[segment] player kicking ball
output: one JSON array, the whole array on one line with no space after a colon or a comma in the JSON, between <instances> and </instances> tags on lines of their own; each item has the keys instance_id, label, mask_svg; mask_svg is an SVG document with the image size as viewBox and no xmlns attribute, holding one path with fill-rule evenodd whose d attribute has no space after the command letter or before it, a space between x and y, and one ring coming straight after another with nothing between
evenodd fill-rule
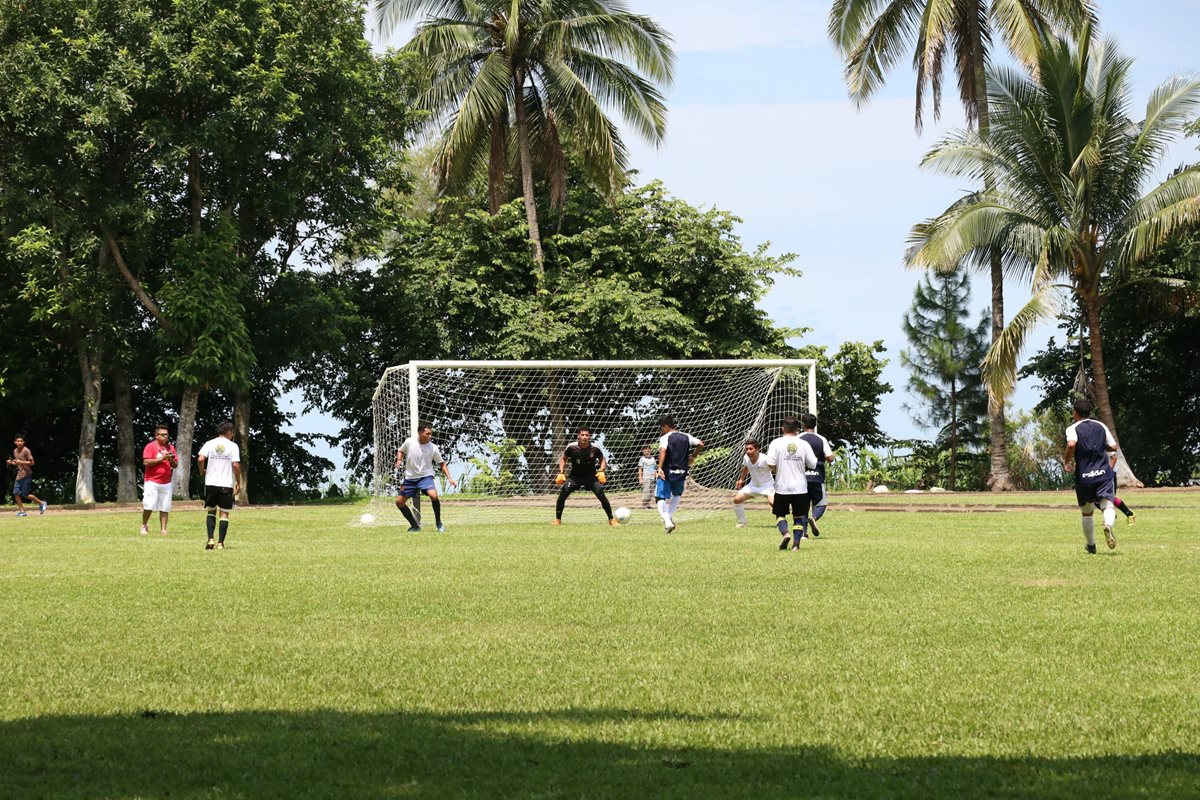
<instances>
[{"instance_id":1,"label":"player kicking ball","mask_svg":"<svg viewBox=\"0 0 1200 800\"><path fill-rule=\"evenodd\" d=\"M690 469L705 446L704 442L688 433L679 431L672 416L662 416L659 421L662 435L659 441L659 453L655 495L658 509L664 523L664 531L670 535L675 529L674 515L679 507Z\"/></svg>"},{"instance_id":2,"label":"player kicking ball","mask_svg":"<svg viewBox=\"0 0 1200 800\"><path fill-rule=\"evenodd\" d=\"M1077 398L1073 403L1072 415L1075 422L1065 430L1067 444L1063 458L1064 469L1069 473L1074 472L1077 502L1081 513L1086 553L1096 554L1094 534L1093 505L1098 506L1102 512L1105 539L1109 549L1115 549L1116 541L1113 531L1115 520L1115 508L1112 501L1115 495L1115 474L1110 463L1109 453L1116 453L1117 445L1109 429L1101 422L1091 418L1092 402L1085 398Z\"/></svg>"},{"instance_id":3,"label":"player kicking ball","mask_svg":"<svg viewBox=\"0 0 1200 800\"><path fill-rule=\"evenodd\" d=\"M735 515L737 520L736 528L746 528L745 502L756 495L766 497L768 505L773 505L775 491L773 474L762 452L759 441L751 439L745 444L742 469L735 486L737 491L733 499Z\"/></svg>"},{"instance_id":4,"label":"player kicking ball","mask_svg":"<svg viewBox=\"0 0 1200 800\"><path fill-rule=\"evenodd\" d=\"M405 476L402 482L400 493L395 499L396 505L410 525L409 532L420 532L421 524L408 506L408 500L423 494L429 498L435 517L436 530L444 533L446 529L442 522L440 500L434 480L434 466L438 465L450 485L457 488L457 482L451 477L448 466L436 445L432 441L432 426L427 422L420 420L416 436L407 438L396 452L395 469L403 467Z\"/></svg>"},{"instance_id":5,"label":"player kicking ball","mask_svg":"<svg viewBox=\"0 0 1200 800\"><path fill-rule=\"evenodd\" d=\"M596 496L607 516L609 526L615 526L619 523L614 519L612 508L605 491L607 460L600 448L592 444L590 430L584 426L577 430L577 442L568 445L560 459L556 483L560 488L556 503L556 516L551 525L560 525L567 498L578 489L587 488Z\"/></svg>"}]
</instances>

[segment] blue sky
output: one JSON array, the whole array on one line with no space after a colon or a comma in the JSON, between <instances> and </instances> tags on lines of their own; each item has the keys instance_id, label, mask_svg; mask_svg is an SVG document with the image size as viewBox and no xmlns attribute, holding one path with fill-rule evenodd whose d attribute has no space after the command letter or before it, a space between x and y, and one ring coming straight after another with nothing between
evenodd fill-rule
<instances>
[{"instance_id":1,"label":"blue sky","mask_svg":"<svg viewBox=\"0 0 1200 800\"><path fill-rule=\"evenodd\" d=\"M940 123L927 113L924 135L913 132L913 76L907 68L898 69L872 103L858 111L846 98L841 63L825 37L827 0L628 0L635 11L650 15L673 35L678 61L676 80L669 93L670 118L666 142L658 150L629 137L633 161L641 182L660 178L671 192L695 204L729 210L744 219L740 232L748 248L769 240L775 253L795 252L803 277L780 279L761 305L778 324L814 329L803 341L835 348L843 342L884 340L889 364L884 376L896 388L881 404L881 427L898 439L922 435L904 410L906 373L899 365L899 352L906 345L900 325L919 275L901 267L905 238L912 224L945 208L964 188L943 177L922 173L916 165L933 144L963 122L949 81ZM1167 76L1200 68L1194 45L1200 21L1198 0L1114 0L1100 4L1101 31L1115 36L1135 62L1133 74L1139 106ZM310 413L297 420L297 429L336 433L337 423ZM1176 147L1165 168L1200 158L1191 140ZM1023 286L1008 286L1005 308L1010 316L1029 298ZM1036 386L1021 386L1014 399L1018 407L1030 407L1039 400ZM982 311L990 291L985 278L975 280L974 303ZM1031 353L1053 332L1048 327L1031 343Z\"/></svg>"}]
</instances>

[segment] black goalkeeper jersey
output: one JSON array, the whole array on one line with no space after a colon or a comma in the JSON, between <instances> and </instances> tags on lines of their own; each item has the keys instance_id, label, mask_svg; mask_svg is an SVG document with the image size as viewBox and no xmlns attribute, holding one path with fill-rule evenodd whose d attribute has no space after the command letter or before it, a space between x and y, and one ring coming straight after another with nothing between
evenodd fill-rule
<instances>
[{"instance_id":1,"label":"black goalkeeper jersey","mask_svg":"<svg viewBox=\"0 0 1200 800\"><path fill-rule=\"evenodd\" d=\"M568 475L575 482L590 484L596 480L596 476L603 458L603 453L598 447L591 445L586 448L581 448L578 443L571 443L566 449L565 453Z\"/></svg>"}]
</instances>

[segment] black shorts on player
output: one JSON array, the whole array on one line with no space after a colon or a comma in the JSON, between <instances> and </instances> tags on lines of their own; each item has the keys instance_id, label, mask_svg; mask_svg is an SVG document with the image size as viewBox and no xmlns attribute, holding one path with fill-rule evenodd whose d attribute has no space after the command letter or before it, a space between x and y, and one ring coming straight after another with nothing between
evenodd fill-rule
<instances>
[{"instance_id":1,"label":"black shorts on player","mask_svg":"<svg viewBox=\"0 0 1200 800\"><path fill-rule=\"evenodd\" d=\"M777 491L772 502L772 513L779 518L787 517L790 513L793 517L807 517L809 509L810 499L810 494L785 494Z\"/></svg>"},{"instance_id":2,"label":"black shorts on player","mask_svg":"<svg viewBox=\"0 0 1200 800\"><path fill-rule=\"evenodd\" d=\"M205 508L218 508L225 511L232 510L234 503L234 496L232 487L224 487L207 485L205 488Z\"/></svg>"}]
</instances>

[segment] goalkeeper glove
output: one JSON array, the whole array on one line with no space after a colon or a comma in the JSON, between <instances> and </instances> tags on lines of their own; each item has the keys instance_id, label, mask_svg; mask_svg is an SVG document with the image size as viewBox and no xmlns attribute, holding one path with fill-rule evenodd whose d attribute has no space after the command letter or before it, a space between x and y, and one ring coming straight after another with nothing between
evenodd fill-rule
<instances>
[{"instance_id":1,"label":"goalkeeper glove","mask_svg":"<svg viewBox=\"0 0 1200 800\"><path fill-rule=\"evenodd\" d=\"M604 471L598 471L596 475L598 482L602 485L606 483L606 475Z\"/></svg>"},{"instance_id":2,"label":"goalkeeper glove","mask_svg":"<svg viewBox=\"0 0 1200 800\"><path fill-rule=\"evenodd\" d=\"M566 479L565 474L559 473L556 477L555 481L556 485L560 486L564 484Z\"/></svg>"}]
</instances>

